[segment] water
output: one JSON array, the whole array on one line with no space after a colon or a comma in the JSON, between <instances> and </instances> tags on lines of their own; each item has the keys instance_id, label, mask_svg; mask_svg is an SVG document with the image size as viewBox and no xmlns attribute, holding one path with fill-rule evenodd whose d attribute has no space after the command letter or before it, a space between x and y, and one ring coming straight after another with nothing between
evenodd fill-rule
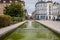
<instances>
[{"instance_id":1,"label":"water","mask_svg":"<svg viewBox=\"0 0 60 40\"><path fill-rule=\"evenodd\" d=\"M55 33L50 30L46 28L40 24L33 21L28 21L28 23L25 23L25 24L21 26L16 30L8 36L5 38L3 39L6 40L60 40L60 38L56 35L55 34Z\"/></svg>"}]
</instances>

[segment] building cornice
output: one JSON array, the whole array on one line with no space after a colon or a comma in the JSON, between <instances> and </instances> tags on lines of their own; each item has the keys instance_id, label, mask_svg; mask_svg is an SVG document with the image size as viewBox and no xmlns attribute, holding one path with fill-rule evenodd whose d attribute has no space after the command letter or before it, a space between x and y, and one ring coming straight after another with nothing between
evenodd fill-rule
<instances>
[{"instance_id":1,"label":"building cornice","mask_svg":"<svg viewBox=\"0 0 60 40\"><path fill-rule=\"evenodd\" d=\"M35 6L38 4L43 3L53 3L53 1L49 1L45 2L46 1L39 1L41 2L37 2Z\"/></svg>"}]
</instances>

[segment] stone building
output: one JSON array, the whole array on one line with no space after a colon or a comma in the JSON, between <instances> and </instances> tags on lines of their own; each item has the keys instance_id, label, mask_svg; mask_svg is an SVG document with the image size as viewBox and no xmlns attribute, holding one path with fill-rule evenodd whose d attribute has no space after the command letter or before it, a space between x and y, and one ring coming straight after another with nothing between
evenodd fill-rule
<instances>
[{"instance_id":1,"label":"stone building","mask_svg":"<svg viewBox=\"0 0 60 40\"><path fill-rule=\"evenodd\" d=\"M53 3L53 1L52 0L38 0L38 2L36 3L36 5L35 5L35 13L34 14L32 14L32 17L34 15L34 18L39 20L50 20L53 19L55 17L57 18L57 15L59 14L59 11L60 11L59 7L60 7L60 4L59 3ZM56 15L55 14L56 14ZM54 15L55 15L55 16Z\"/></svg>"},{"instance_id":2,"label":"stone building","mask_svg":"<svg viewBox=\"0 0 60 40\"><path fill-rule=\"evenodd\" d=\"M4 7L7 5L10 5L10 3L15 2L21 2L23 6L24 6L25 6L25 2L20 0L0 0L0 14L3 14ZM24 8L25 8L26 7L24 7Z\"/></svg>"},{"instance_id":3,"label":"stone building","mask_svg":"<svg viewBox=\"0 0 60 40\"><path fill-rule=\"evenodd\" d=\"M54 1L52 12L52 17L56 19L58 14L60 14L60 4L55 2Z\"/></svg>"}]
</instances>

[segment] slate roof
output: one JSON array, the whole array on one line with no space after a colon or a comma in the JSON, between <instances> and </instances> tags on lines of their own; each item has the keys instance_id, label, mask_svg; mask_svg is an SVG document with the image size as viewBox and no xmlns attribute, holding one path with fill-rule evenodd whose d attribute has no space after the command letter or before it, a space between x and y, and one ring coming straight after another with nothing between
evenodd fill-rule
<instances>
[{"instance_id":1,"label":"slate roof","mask_svg":"<svg viewBox=\"0 0 60 40\"><path fill-rule=\"evenodd\" d=\"M48 2L42 1L38 2L37 1L36 5L42 3L54 3L51 1L46 1Z\"/></svg>"},{"instance_id":2,"label":"slate roof","mask_svg":"<svg viewBox=\"0 0 60 40\"><path fill-rule=\"evenodd\" d=\"M18 1L18 2L22 0L1 0L0 3L3 3L3 1L6 1L6 3L9 3L10 1L15 2L13 1Z\"/></svg>"}]
</instances>

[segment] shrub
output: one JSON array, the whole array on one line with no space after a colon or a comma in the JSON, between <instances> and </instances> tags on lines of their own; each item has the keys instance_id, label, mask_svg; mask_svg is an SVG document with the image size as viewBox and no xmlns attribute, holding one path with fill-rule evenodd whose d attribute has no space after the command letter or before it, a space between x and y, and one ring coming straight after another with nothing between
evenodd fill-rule
<instances>
[{"instance_id":1,"label":"shrub","mask_svg":"<svg viewBox=\"0 0 60 40\"><path fill-rule=\"evenodd\" d=\"M0 27L4 27L10 25L11 19L11 17L7 15L0 15Z\"/></svg>"},{"instance_id":2,"label":"shrub","mask_svg":"<svg viewBox=\"0 0 60 40\"><path fill-rule=\"evenodd\" d=\"M23 17L21 17L21 21L24 21L26 19Z\"/></svg>"},{"instance_id":3,"label":"shrub","mask_svg":"<svg viewBox=\"0 0 60 40\"><path fill-rule=\"evenodd\" d=\"M20 22L20 18L18 17L12 17L12 19L11 20L15 23Z\"/></svg>"},{"instance_id":4,"label":"shrub","mask_svg":"<svg viewBox=\"0 0 60 40\"><path fill-rule=\"evenodd\" d=\"M25 20L25 18L19 17L12 17L13 18L11 20L15 23L20 22Z\"/></svg>"}]
</instances>

